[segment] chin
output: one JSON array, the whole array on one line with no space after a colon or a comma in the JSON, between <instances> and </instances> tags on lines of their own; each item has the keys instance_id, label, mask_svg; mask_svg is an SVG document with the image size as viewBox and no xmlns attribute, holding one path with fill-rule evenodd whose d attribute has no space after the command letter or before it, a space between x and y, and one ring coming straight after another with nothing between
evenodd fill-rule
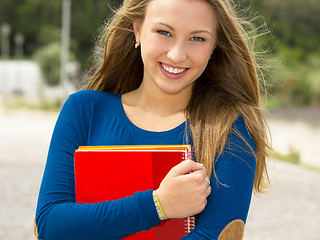
<instances>
[{"instance_id":1,"label":"chin","mask_svg":"<svg viewBox=\"0 0 320 240\"><path fill-rule=\"evenodd\" d=\"M182 94L186 93L191 90L191 85L184 87L166 87L160 88L162 92L168 95L175 95Z\"/></svg>"}]
</instances>

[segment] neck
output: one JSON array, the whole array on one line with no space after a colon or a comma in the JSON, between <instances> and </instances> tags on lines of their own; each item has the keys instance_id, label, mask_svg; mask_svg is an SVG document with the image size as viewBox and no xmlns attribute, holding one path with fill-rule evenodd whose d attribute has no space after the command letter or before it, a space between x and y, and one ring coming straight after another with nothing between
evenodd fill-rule
<instances>
[{"instance_id":1,"label":"neck","mask_svg":"<svg viewBox=\"0 0 320 240\"><path fill-rule=\"evenodd\" d=\"M126 104L137 107L141 109L155 114L164 117L180 113L184 113L187 106L189 102L191 95L191 91L184 91L180 93L174 94L168 94L158 91L147 91L143 83L139 88L123 96L123 99Z\"/></svg>"}]
</instances>

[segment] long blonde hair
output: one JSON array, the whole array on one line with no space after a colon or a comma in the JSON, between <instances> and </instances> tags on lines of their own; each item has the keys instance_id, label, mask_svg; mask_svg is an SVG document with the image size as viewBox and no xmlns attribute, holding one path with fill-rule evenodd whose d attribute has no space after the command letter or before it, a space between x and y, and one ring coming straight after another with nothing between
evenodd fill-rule
<instances>
[{"instance_id":1,"label":"long blonde hair","mask_svg":"<svg viewBox=\"0 0 320 240\"><path fill-rule=\"evenodd\" d=\"M210 3L215 11L218 20L217 39L217 46L204 72L194 84L192 96L186 110L186 116L189 121L195 150L196 159L204 164L210 174L215 174L214 167L214 159L221 154L224 149L228 136L233 130L232 125L240 114L243 118L247 128L254 138L256 146L256 153L252 152L256 157L256 168L254 186L255 192L262 192L268 177L266 165L266 159L269 148L266 135L267 125L260 106L259 85L259 74L260 68L257 63L242 23L236 15L236 11L228 0L203 0ZM97 45L96 62L93 73L86 87L88 89L120 93L126 93L136 89L140 86L143 76L143 65L140 52L134 48L135 40L132 23L136 21L143 22L147 6L151 0L125 0L123 6L116 11L113 17L103 28ZM242 138L239 132L235 132Z\"/></svg>"}]
</instances>

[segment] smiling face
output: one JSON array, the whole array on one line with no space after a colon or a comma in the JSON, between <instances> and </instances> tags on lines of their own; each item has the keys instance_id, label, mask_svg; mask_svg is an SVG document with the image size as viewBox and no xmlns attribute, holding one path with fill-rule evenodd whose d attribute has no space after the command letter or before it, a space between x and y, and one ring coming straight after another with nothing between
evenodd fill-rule
<instances>
[{"instance_id":1,"label":"smiling face","mask_svg":"<svg viewBox=\"0 0 320 240\"><path fill-rule=\"evenodd\" d=\"M206 67L214 48L216 40L216 32L217 22L215 13L211 5L203 0L151 0L147 8L145 18L143 23L134 22L134 29L136 37L141 43L141 54L144 65L144 71L143 84L148 90L155 91L159 90L163 93L168 94L191 93L192 85L197 78L201 75Z\"/></svg>"}]
</instances>

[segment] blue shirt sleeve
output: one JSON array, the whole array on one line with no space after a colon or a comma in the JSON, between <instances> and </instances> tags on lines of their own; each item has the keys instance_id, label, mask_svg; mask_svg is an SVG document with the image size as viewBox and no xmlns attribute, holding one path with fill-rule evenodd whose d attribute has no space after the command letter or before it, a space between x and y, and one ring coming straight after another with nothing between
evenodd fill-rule
<instances>
[{"instance_id":1,"label":"blue shirt sleeve","mask_svg":"<svg viewBox=\"0 0 320 240\"><path fill-rule=\"evenodd\" d=\"M212 173L211 180L212 193L208 198L207 205L203 211L199 214L197 224L194 231L188 234L183 240L198 240L207 239L214 240L218 239L219 235L227 224L236 219L241 219L244 223L246 221L252 194L255 172L256 163L255 154L255 143L250 133L247 130L243 118L239 117L233 125L234 131L230 135L227 143L222 155L216 161L215 168L217 179Z\"/></svg>"},{"instance_id":2,"label":"blue shirt sleeve","mask_svg":"<svg viewBox=\"0 0 320 240\"><path fill-rule=\"evenodd\" d=\"M132 196L122 199L91 204L80 204L75 202L74 173L74 165L73 158L74 152L80 145L86 145L88 132L90 128L90 105L78 103L71 95L64 105L61 111L53 133L48 154L47 161L39 194L36 215L36 219L39 235L39 239L50 240L54 240L75 239L79 240L96 239L121 239L131 233L147 230L156 225L160 222L153 201L152 194L152 190L136 193Z\"/></svg>"}]
</instances>

